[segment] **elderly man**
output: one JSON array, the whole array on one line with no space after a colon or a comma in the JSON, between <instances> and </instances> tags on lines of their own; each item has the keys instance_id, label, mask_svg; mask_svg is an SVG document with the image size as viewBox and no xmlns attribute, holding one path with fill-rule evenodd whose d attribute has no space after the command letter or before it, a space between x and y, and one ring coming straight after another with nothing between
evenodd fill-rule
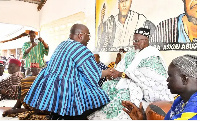
<instances>
[{"instance_id":1,"label":"elderly man","mask_svg":"<svg viewBox=\"0 0 200 121\"><path fill-rule=\"evenodd\" d=\"M172 60L172 61L168 68L168 74L169 76L167 80L168 84L167 84L172 94L176 94L180 95L180 96L176 98L171 108L165 117L165 120L176 120L174 119L183 120L197 120L197 56L193 55L184 55L176 58ZM140 108L137 108L134 104L129 101L123 101L122 103L126 108L127 109L122 109L134 120L138 120L145 119L145 113L143 113L142 104L140 104Z\"/></svg>"},{"instance_id":2,"label":"elderly man","mask_svg":"<svg viewBox=\"0 0 200 121\"><path fill-rule=\"evenodd\" d=\"M18 89L21 79L25 77L24 76L20 71L21 62L19 60L15 59L10 59L9 62L8 69L8 73L11 74L8 78L4 80L4 78L0 83L0 91L1 99L17 99L18 93Z\"/></svg>"},{"instance_id":3,"label":"elderly man","mask_svg":"<svg viewBox=\"0 0 200 121\"><path fill-rule=\"evenodd\" d=\"M61 42L56 49L51 58L46 68L41 71L33 83L31 87L24 100L25 103L40 110L45 110L51 112L50 118L54 120L57 119L87 119L87 116L97 109L108 103L109 99L106 93L99 87L98 82L101 77L104 77L110 74L110 69L102 71L98 68L97 64L94 59L92 52L86 47L90 39L90 34L89 30L85 25L79 24L75 24L71 27L70 34L70 38L66 41Z\"/></svg>"},{"instance_id":4,"label":"elderly man","mask_svg":"<svg viewBox=\"0 0 200 121\"><path fill-rule=\"evenodd\" d=\"M126 53L124 57L117 66L116 71L114 68L110 71L112 72L111 77L115 80L107 81L102 85L102 89L107 92L110 98L111 102L104 107L100 110L96 112L88 118L100 120L103 119L112 119L116 120L123 119L131 119L122 109L123 107L121 103L122 100L129 100L139 107L140 102L144 102L145 110L149 103L162 100L170 101L174 100L170 92L167 88L166 84L167 74L167 70L165 66L164 62L160 53L156 48L149 46L149 40L150 30L145 28L140 28L134 32L134 38L134 43L133 41L134 48L130 51Z\"/></svg>"}]
</instances>

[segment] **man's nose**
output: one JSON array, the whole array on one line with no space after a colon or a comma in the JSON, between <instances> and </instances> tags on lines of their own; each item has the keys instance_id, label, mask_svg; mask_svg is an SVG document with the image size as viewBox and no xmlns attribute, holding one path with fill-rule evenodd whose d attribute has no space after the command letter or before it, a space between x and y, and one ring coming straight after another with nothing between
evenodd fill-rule
<instances>
[{"instance_id":1,"label":"man's nose","mask_svg":"<svg viewBox=\"0 0 200 121\"><path fill-rule=\"evenodd\" d=\"M169 76L166 81L169 82Z\"/></svg>"},{"instance_id":2,"label":"man's nose","mask_svg":"<svg viewBox=\"0 0 200 121\"><path fill-rule=\"evenodd\" d=\"M137 45L137 43L135 42L133 42L133 45Z\"/></svg>"}]
</instances>

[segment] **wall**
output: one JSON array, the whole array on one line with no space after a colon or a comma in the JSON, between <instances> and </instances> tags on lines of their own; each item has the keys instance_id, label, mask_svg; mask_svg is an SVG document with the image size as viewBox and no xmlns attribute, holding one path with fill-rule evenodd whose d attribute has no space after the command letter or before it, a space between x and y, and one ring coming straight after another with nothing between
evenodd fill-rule
<instances>
[{"instance_id":1,"label":"wall","mask_svg":"<svg viewBox=\"0 0 200 121\"><path fill-rule=\"evenodd\" d=\"M71 26L75 23L80 23L80 22L86 25L89 29L91 34L91 38L89 44L88 42L88 47L91 51L95 50L95 45L94 47L95 41L95 0L83 0L85 1L79 0L72 0L74 1L66 0L61 0L58 2L55 0L48 0L45 5L42 9L40 13L40 22L41 30L40 34L43 39L50 45L50 51L48 56L45 56L45 60L49 60L53 52L57 46L60 42L67 39L69 35L69 30ZM45 27L50 26L52 26L52 29L60 28L62 25L66 25L67 26L63 31L59 30L56 31L58 32L53 34L55 35L54 37L59 39L51 41L53 36L44 31L46 31ZM76 14L80 14L81 16L76 16ZM71 18L70 17L70 16L75 16ZM57 21L59 23L54 23ZM65 19L70 19L68 20Z\"/></svg>"},{"instance_id":2,"label":"wall","mask_svg":"<svg viewBox=\"0 0 200 121\"><path fill-rule=\"evenodd\" d=\"M16 1L10 0L12 1L0 1L0 16L1 14L0 22L3 23L18 24L20 25L31 26L37 29L39 29L39 12L37 10L37 4L31 4L27 2L20 1Z\"/></svg>"},{"instance_id":3,"label":"wall","mask_svg":"<svg viewBox=\"0 0 200 121\"><path fill-rule=\"evenodd\" d=\"M8 27L7 25L7 28L0 26L3 28L0 28L0 35L1 33L1 29L5 35L5 31L7 31L9 35L10 36L2 37L1 35L0 41L7 40L11 39L19 35L27 30L39 30L39 13L37 10L37 4L32 4L27 2L11 0L9 1L0 1L0 23L13 24ZM30 39L27 38L29 37L25 37L13 41L4 43L0 43L0 53L1 51L2 50L13 49L20 48L22 47L24 42ZM2 54L4 55L5 54L3 50ZM6 54L6 56L8 55L10 54ZM18 28L15 27L18 26ZM15 26L12 26L13 25Z\"/></svg>"},{"instance_id":4,"label":"wall","mask_svg":"<svg viewBox=\"0 0 200 121\"><path fill-rule=\"evenodd\" d=\"M77 0L70 1L66 0L61 0L58 2L55 0L49 0L42 9L40 15L40 26L50 23L53 21L73 15L76 13L83 12L85 15L85 20L91 34L91 39L88 45L88 47L91 51L95 51L95 0L83 0L85 1ZM175 17L180 14L184 12L183 4L182 0L133 0L133 10L143 14L156 25L161 21L171 17ZM178 56L188 53L197 55L197 52L191 51L164 51L160 53L164 56L166 64L167 64L168 66L172 59ZM106 65L110 63L111 61L115 61L116 56L116 52L110 53L112 52L102 52L100 53L101 59L101 61L105 63ZM41 37L46 38L47 43L52 43L47 38L51 36L42 32L43 30L41 29ZM58 43L56 44L51 44L50 49L52 50L51 51L55 50L56 47ZM52 53L52 51L47 58L45 57L47 61L49 59ZM81 22L84 19L80 19ZM66 36L68 36L67 33L66 31Z\"/></svg>"},{"instance_id":5,"label":"wall","mask_svg":"<svg viewBox=\"0 0 200 121\"><path fill-rule=\"evenodd\" d=\"M49 56L46 57L45 60L49 60L51 55L52 55L56 47L63 41L68 39L70 31L71 26L76 23L79 23L86 24L85 15L83 12L79 12L79 13L74 14L67 17L56 20L53 21L47 24L42 25L41 28L41 33L40 33L42 38L47 42L50 48L49 51Z\"/></svg>"}]
</instances>

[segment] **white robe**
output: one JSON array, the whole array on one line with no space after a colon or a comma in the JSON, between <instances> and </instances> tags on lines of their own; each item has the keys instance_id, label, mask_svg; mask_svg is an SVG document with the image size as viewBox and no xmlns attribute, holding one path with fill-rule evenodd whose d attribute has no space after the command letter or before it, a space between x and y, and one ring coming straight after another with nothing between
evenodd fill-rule
<instances>
[{"instance_id":1,"label":"white robe","mask_svg":"<svg viewBox=\"0 0 200 121\"><path fill-rule=\"evenodd\" d=\"M139 107L140 102L142 102L145 111L149 104L155 101L159 101L164 100L169 101L173 101L173 97L170 91L167 87L167 81L166 83L167 75L167 68L166 68L160 52L154 47L149 46L145 48L141 51L133 56L133 60L130 59L130 63L126 69L125 66L126 68L125 58L129 55L126 55L132 53L130 52L126 53L125 57L120 62L117 66L116 70L120 71L121 72L125 72L126 74L130 79L122 78L120 78L120 79L116 85L117 86L110 89L117 89L117 94L113 95L115 92L111 93L113 92L109 90L107 90L109 94L107 95L112 96L113 100L102 109L97 111L88 117L91 121L91 119L96 120L128 120L126 119L131 120L129 116L123 111L121 107L115 110L114 107L118 107L122 104L120 103L116 104L116 102L121 102L122 99L128 99L132 102L137 106ZM110 82L115 82L116 84L116 81L112 80L109 82L105 82L102 86L102 88L112 86L115 85ZM112 111L117 115L115 116L109 116L112 115ZM123 96L127 96L128 94L129 98L123 98ZM151 61L156 59L156 62ZM134 50L130 50L133 52L134 54ZM110 110L112 110L111 112L110 114Z\"/></svg>"}]
</instances>

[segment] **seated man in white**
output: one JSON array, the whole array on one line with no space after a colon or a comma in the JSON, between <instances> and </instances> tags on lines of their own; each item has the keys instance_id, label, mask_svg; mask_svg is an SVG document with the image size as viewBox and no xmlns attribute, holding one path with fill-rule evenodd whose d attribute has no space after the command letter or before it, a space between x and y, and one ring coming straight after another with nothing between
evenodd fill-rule
<instances>
[{"instance_id":1,"label":"seated man in white","mask_svg":"<svg viewBox=\"0 0 200 121\"><path fill-rule=\"evenodd\" d=\"M130 119L129 115L128 115L123 111L123 107L121 103L122 100L128 100L132 102L139 107L140 102L142 102L145 109L151 102L164 100L168 101L172 101L173 97L167 87L166 81L167 77L167 69L160 53L155 47L149 46L149 40L150 30L145 28L140 28L135 31L133 39L133 49L126 53L123 59L118 64L116 69L111 69L112 73L110 78L114 80L107 81L102 85L102 89L108 94L111 101L105 106L100 110L96 111L94 114L90 115L89 119L94 119L98 120L107 119L119 120L124 119L122 120Z\"/></svg>"}]
</instances>

